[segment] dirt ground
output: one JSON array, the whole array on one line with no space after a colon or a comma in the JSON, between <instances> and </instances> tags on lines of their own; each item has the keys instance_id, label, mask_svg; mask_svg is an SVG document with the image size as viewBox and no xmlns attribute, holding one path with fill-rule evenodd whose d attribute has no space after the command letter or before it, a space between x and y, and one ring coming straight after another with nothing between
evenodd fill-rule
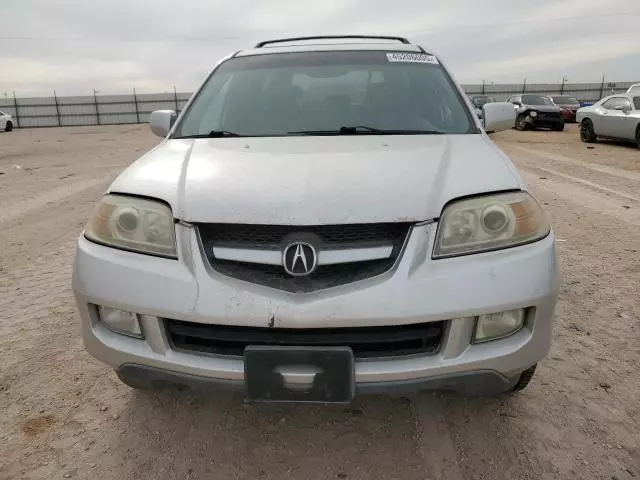
<instances>
[{"instance_id":1,"label":"dirt ground","mask_svg":"<svg viewBox=\"0 0 640 480\"><path fill-rule=\"evenodd\" d=\"M510 479L640 479L640 150L617 144L581 145L575 125L562 132L502 132L494 138L512 158L552 219L558 238L558 251L564 281L557 309L553 348L526 391L514 397L481 399L430 393L405 398L359 397L351 406L255 406L229 395L206 396L174 392L140 394L119 383L112 371L87 355L82 348L70 288L74 243L95 202L119 170L157 142L146 126L116 126L13 131L0 137L0 479L234 479Z\"/></svg>"}]
</instances>

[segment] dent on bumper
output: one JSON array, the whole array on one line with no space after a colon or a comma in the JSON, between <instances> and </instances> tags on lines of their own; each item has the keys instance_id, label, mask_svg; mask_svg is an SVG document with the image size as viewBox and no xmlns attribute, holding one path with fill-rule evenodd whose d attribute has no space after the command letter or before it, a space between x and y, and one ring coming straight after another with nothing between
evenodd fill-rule
<instances>
[{"instance_id":1,"label":"dent on bumper","mask_svg":"<svg viewBox=\"0 0 640 480\"><path fill-rule=\"evenodd\" d=\"M552 235L537 243L498 252L435 261L429 260L434 232L427 226L415 229L396 268L381 277L310 294L294 295L233 280L213 272L199 258L196 238L185 231L179 232L187 242L180 261L161 259L117 251L79 239L74 274L74 289L79 309L85 346L92 355L117 369L127 365L140 365L177 374L241 383L244 378L243 362L237 358L200 355L176 351L170 347L162 321L149 317L143 317L144 341L113 333L98 322L88 304L103 304L156 317L196 322L265 327L273 317L276 327L298 328L411 324L451 319L441 350L436 355L356 361L356 381L359 387L447 378L473 372L487 372L509 383L514 375L540 361L548 353L558 281ZM526 327L511 337L479 345L470 345L475 315L531 307Z\"/></svg>"}]
</instances>

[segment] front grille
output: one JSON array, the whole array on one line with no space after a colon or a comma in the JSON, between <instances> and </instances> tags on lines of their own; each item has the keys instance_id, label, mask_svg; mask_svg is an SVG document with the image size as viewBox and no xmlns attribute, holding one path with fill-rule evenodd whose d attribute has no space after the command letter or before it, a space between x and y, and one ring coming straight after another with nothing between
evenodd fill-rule
<instances>
[{"instance_id":1,"label":"front grille","mask_svg":"<svg viewBox=\"0 0 640 480\"><path fill-rule=\"evenodd\" d=\"M561 113L550 112L547 112L543 113L539 113L537 118L539 119L537 120L550 121L560 121L561 117Z\"/></svg>"},{"instance_id":2,"label":"front grille","mask_svg":"<svg viewBox=\"0 0 640 480\"><path fill-rule=\"evenodd\" d=\"M223 224L199 224L198 229L202 245L207 259L212 267L218 272L233 278L294 293L306 293L354 282L382 274L392 268L401 252L404 242L411 227L410 223L381 223L371 224L305 226ZM393 248L391 256L385 259L319 266L315 272L305 277L293 277L287 274L282 266L249 263L217 259L213 253L213 247L230 247L256 249L262 248L283 250L288 237L297 234L312 235L318 241L318 248L363 248L391 244Z\"/></svg>"},{"instance_id":3,"label":"front grille","mask_svg":"<svg viewBox=\"0 0 640 480\"><path fill-rule=\"evenodd\" d=\"M412 325L377 327L309 329L291 329L240 327L213 325L185 322L174 320L166 320L166 330L173 349L186 351L237 357L243 356L245 348L250 345L257 346L296 346L325 347L346 346L351 348L356 358L392 357L420 354L433 354L438 351L442 340L446 322L442 321Z\"/></svg>"},{"instance_id":4,"label":"front grille","mask_svg":"<svg viewBox=\"0 0 640 480\"><path fill-rule=\"evenodd\" d=\"M324 244L332 247L341 246L357 246L368 244L402 241L407 232L409 224L405 223L381 223L377 224L362 224L303 226L227 224L199 224L199 231L204 244L229 247L280 247L284 238L294 233L311 233L318 236Z\"/></svg>"}]
</instances>

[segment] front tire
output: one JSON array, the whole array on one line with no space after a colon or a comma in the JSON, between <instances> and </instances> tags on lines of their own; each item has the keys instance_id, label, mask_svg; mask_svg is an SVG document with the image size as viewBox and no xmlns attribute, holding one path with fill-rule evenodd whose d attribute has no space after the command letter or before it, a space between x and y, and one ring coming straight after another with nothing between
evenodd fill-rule
<instances>
[{"instance_id":1,"label":"front tire","mask_svg":"<svg viewBox=\"0 0 640 480\"><path fill-rule=\"evenodd\" d=\"M596 142L597 138L592 122L588 119L584 119L580 125L580 137L582 142L588 143L592 143Z\"/></svg>"},{"instance_id":2,"label":"front tire","mask_svg":"<svg viewBox=\"0 0 640 480\"><path fill-rule=\"evenodd\" d=\"M526 122L526 118L524 115L520 115L516 120L515 128L520 131L524 131L528 129L530 125Z\"/></svg>"},{"instance_id":3,"label":"front tire","mask_svg":"<svg viewBox=\"0 0 640 480\"><path fill-rule=\"evenodd\" d=\"M639 148L640 150L640 124L639 124L636 130L636 140L637 148Z\"/></svg>"},{"instance_id":4,"label":"front tire","mask_svg":"<svg viewBox=\"0 0 640 480\"><path fill-rule=\"evenodd\" d=\"M13 125L11 121L7 121L6 125L5 126L5 131L7 132L11 132L13 129Z\"/></svg>"},{"instance_id":5,"label":"front tire","mask_svg":"<svg viewBox=\"0 0 640 480\"><path fill-rule=\"evenodd\" d=\"M561 123L553 126L553 130L556 131L560 132L564 130L564 126L565 126L564 122Z\"/></svg>"},{"instance_id":6,"label":"front tire","mask_svg":"<svg viewBox=\"0 0 640 480\"><path fill-rule=\"evenodd\" d=\"M522 372L516 384L512 387L511 392L515 393L524 390L528 386L532 379L536 369L537 364Z\"/></svg>"}]
</instances>

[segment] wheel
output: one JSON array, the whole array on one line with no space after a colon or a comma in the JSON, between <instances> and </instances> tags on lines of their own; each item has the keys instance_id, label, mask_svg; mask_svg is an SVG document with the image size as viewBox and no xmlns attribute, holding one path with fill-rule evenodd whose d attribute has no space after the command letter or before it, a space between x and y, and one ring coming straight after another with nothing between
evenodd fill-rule
<instances>
[{"instance_id":1,"label":"wheel","mask_svg":"<svg viewBox=\"0 0 640 480\"><path fill-rule=\"evenodd\" d=\"M6 125L5 126L5 131L8 132L12 131L13 127L13 125L11 121L7 121Z\"/></svg>"},{"instance_id":2,"label":"wheel","mask_svg":"<svg viewBox=\"0 0 640 480\"><path fill-rule=\"evenodd\" d=\"M636 130L636 143L638 148L640 149L640 124L639 124Z\"/></svg>"},{"instance_id":3,"label":"wheel","mask_svg":"<svg viewBox=\"0 0 640 480\"><path fill-rule=\"evenodd\" d=\"M581 122L580 129L580 137L583 142L588 143L594 143L597 139L591 120L585 119Z\"/></svg>"},{"instance_id":4,"label":"wheel","mask_svg":"<svg viewBox=\"0 0 640 480\"><path fill-rule=\"evenodd\" d=\"M528 386L531 381L536 369L537 364L522 372L520 376L519 380L511 390L513 392L518 392L524 390Z\"/></svg>"},{"instance_id":5,"label":"wheel","mask_svg":"<svg viewBox=\"0 0 640 480\"><path fill-rule=\"evenodd\" d=\"M524 115L520 115L516 120L516 122L515 126L517 130L522 131L526 130L530 127L526 121L526 117Z\"/></svg>"},{"instance_id":6,"label":"wheel","mask_svg":"<svg viewBox=\"0 0 640 480\"><path fill-rule=\"evenodd\" d=\"M553 130L556 131L563 131L565 126L564 122L561 123L553 126Z\"/></svg>"}]
</instances>

